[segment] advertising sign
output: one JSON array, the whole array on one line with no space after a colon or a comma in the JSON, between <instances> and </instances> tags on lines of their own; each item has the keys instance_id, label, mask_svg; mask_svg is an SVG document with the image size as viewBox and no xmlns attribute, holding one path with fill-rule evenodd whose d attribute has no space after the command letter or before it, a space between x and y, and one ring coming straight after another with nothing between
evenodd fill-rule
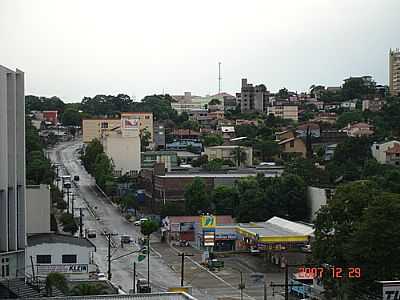
<instances>
[{"instance_id":1,"label":"advertising sign","mask_svg":"<svg viewBox=\"0 0 400 300\"><path fill-rule=\"evenodd\" d=\"M201 227L204 228L215 228L216 224L216 217L212 215L204 215L206 216L201 216Z\"/></svg>"},{"instance_id":2,"label":"advertising sign","mask_svg":"<svg viewBox=\"0 0 400 300\"><path fill-rule=\"evenodd\" d=\"M67 273L88 273L88 269L89 269L87 264L73 264L53 265L49 265L45 264L47 265L37 265L37 273L40 274L47 274L52 272Z\"/></svg>"},{"instance_id":3,"label":"advertising sign","mask_svg":"<svg viewBox=\"0 0 400 300\"><path fill-rule=\"evenodd\" d=\"M127 130L137 130L139 127L139 119L133 118L128 117L130 116L125 116L121 118L121 123L122 129Z\"/></svg>"},{"instance_id":4,"label":"advertising sign","mask_svg":"<svg viewBox=\"0 0 400 300\"><path fill-rule=\"evenodd\" d=\"M381 281L381 282L383 285L383 300L393 300L400 299L400 281Z\"/></svg>"},{"instance_id":5,"label":"advertising sign","mask_svg":"<svg viewBox=\"0 0 400 300\"><path fill-rule=\"evenodd\" d=\"M214 246L215 242L215 232L211 231L206 231L205 233L204 231L204 236L203 238L204 242L204 246Z\"/></svg>"}]
</instances>

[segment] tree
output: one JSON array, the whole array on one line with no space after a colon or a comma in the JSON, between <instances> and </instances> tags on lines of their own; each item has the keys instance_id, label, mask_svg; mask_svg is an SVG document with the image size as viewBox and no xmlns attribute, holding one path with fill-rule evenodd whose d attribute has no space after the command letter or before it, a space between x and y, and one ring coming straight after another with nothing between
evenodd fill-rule
<instances>
[{"instance_id":1,"label":"tree","mask_svg":"<svg viewBox=\"0 0 400 300\"><path fill-rule=\"evenodd\" d=\"M224 160L222 159L214 159L209 161L208 161L204 168L209 171L216 171L221 170L224 165Z\"/></svg>"},{"instance_id":2,"label":"tree","mask_svg":"<svg viewBox=\"0 0 400 300\"><path fill-rule=\"evenodd\" d=\"M224 141L223 137L219 134L208 134L202 137L202 139L203 145L207 147L212 146L217 146L222 145Z\"/></svg>"},{"instance_id":3,"label":"tree","mask_svg":"<svg viewBox=\"0 0 400 300\"><path fill-rule=\"evenodd\" d=\"M204 181L199 177L195 177L192 182L192 183L187 186L184 194L185 200L185 209L187 214L192 215L197 215L201 212L208 212L210 209L210 200L209 200Z\"/></svg>"},{"instance_id":4,"label":"tree","mask_svg":"<svg viewBox=\"0 0 400 300\"><path fill-rule=\"evenodd\" d=\"M159 226L159 224L153 220L147 220L141 223L141 233L144 235L149 237L150 235L158 230Z\"/></svg>"},{"instance_id":5,"label":"tree","mask_svg":"<svg viewBox=\"0 0 400 300\"><path fill-rule=\"evenodd\" d=\"M256 150L260 152L262 161L265 161L273 159L273 157L278 155L280 152L280 148L278 144L274 141L262 139L261 140L257 140L256 144L254 145Z\"/></svg>"},{"instance_id":6,"label":"tree","mask_svg":"<svg viewBox=\"0 0 400 300\"><path fill-rule=\"evenodd\" d=\"M73 288L71 292L71 295L76 296L98 295L106 294L106 287L100 284L99 284L80 283Z\"/></svg>"},{"instance_id":7,"label":"tree","mask_svg":"<svg viewBox=\"0 0 400 300\"><path fill-rule=\"evenodd\" d=\"M345 99L346 100L357 99L355 98L360 99L364 96L371 94L375 94L375 82L371 81L371 85L367 84L363 78L355 77L351 78L348 78L345 82L342 87L342 92Z\"/></svg>"},{"instance_id":8,"label":"tree","mask_svg":"<svg viewBox=\"0 0 400 300\"><path fill-rule=\"evenodd\" d=\"M140 130L140 134L141 150L143 152L145 152L150 143L151 135L151 133L146 129L148 128L143 128L145 129Z\"/></svg>"},{"instance_id":9,"label":"tree","mask_svg":"<svg viewBox=\"0 0 400 300\"><path fill-rule=\"evenodd\" d=\"M247 156L246 152L239 146L232 151L232 155L234 155L235 162L237 167L239 167L244 163L246 162Z\"/></svg>"},{"instance_id":10,"label":"tree","mask_svg":"<svg viewBox=\"0 0 400 300\"><path fill-rule=\"evenodd\" d=\"M214 207L215 214L219 215L228 214L233 215L234 211L234 205L236 201L237 196L237 192L235 188L233 187L224 186L220 185L222 186L218 186L212 191L211 196L211 201Z\"/></svg>"},{"instance_id":11,"label":"tree","mask_svg":"<svg viewBox=\"0 0 400 300\"><path fill-rule=\"evenodd\" d=\"M46 290L47 295L51 297L52 293L53 287L55 287L62 292L65 293L68 291L67 281L64 274L56 272L52 272L47 275L45 284Z\"/></svg>"},{"instance_id":12,"label":"tree","mask_svg":"<svg viewBox=\"0 0 400 300\"><path fill-rule=\"evenodd\" d=\"M82 117L80 112L74 109L70 108L68 108L62 113L60 119L61 119L61 123L65 126L81 126Z\"/></svg>"},{"instance_id":13,"label":"tree","mask_svg":"<svg viewBox=\"0 0 400 300\"><path fill-rule=\"evenodd\" d=\"M134 208L135 210L138 208L138 204L137 199L134 194L130 194L123 196L121 199L121 207L125 210L129 209L130 208Z\"/></svg>"},{"instance_id":14,"label":"tree","mask_svg":"<svg viewBox=\"0 0 400 300\"><path fill-rule=\"evenodd\" d=\"M363 273L361 277L356 280L343 279L339 288L337 281L327 278L324 283L331 297L344 292L350 295L349 299L360 299L351 292L357 289L372 292L377 292L374 280L391 280L399 276L400 262L400 251L398 247L400 240L400 230L397 216L400 212L400 195L382 193L377 184L371 181L362 180L346 184L338 187L332 200L319 211L315 223L315 241L312 246L314 262L318 264L324 263L337 266L356 266L361 268Z\"/></svg>"},{"instance_id":15,"label":"tree","mask_svg":"<svg viewBox=\"0 0 400 300\"><path fill-rule=\"evenodd\" d=\"M201 155L200 157L192 161L192 166L195 167L200 167L206 164L207 164L208 160L208 156L206 155Z\"/></svg>"},{"instance_id":16,"label":"tree","mask_svg":"<svg viewBox=\"0 0 400 300\"><path fill-rule=\"evenodd\" d=\"M279 98L288 99L289 95L289 93L287 89L288 88L283 88L279 90L277 95L278 95Z\"/></svg>"},{"instance_id":17,"label":"tree","mask_svg":"<svg viewBox=\"0 0 400 300\"><path fill-rule=\"evenodd\" d=\"M104 153L104 149L102 145L98 139L93 139L87 146L85 150L85 153L82 158L83 163L86 169L89 173L93 174L97 157L99 154Z\"/></svg>"},{"instance_id":18,"label":"tree","mask_svg":"<svg viewBox=\"0 0 400 300\"><path fill-rule=\"evenodd\" d=\"M213 99L207 104L212 105L221 105L221 101L218 99Z\"/></svg>"},{"instance_id":19,"label":"tree","mask_svg":"<svg viewBox=\"0 0 400 300\"><path fill-rule=\"evenodd\" d=\"M114 181L113 172L113 166L112 162L105 153L100 153L102 154L97 155L95 165L94 172L94 176L96 180L96 183L103 189L107 188L106 187L106 183L110 181Z\"/></svg>"},{"instance_id":20,"label":"tree","mask_svg":"<svg viewBox=\"0 0 400 300\"><path fill-rule=\"evenodd\" d=\"M363 121L363 115L361 111L355 111L353 112L345 112L341 114L338 118L336 123L336 127L340 129L343 128L349 124L350 124Z\"/></svg>"},{"instance_id":21,"label":"tree","mask_svg":"<svg viewBox=\"0 0 400 300\"><path fill-rule=\"evenodd\" d=\"M64 232L68 232L72 234L72 235L76 233L78 229L78 227L72 215L72 214L67 213L63 213L60 218L60 222L62 223L63 229Z\"/></svg>"},{"instance_id":22,"label":"tree","mask_svg":"<svg viewBox=\"0 0 400 300\"><path fill-rule=\"evenodd\" d=\"M184 121L181 125L181 128L193 130L198 131L200 128L200 126L198 122L196 121L190 120L186 120L188 121Z\"/></svg>"}]
</instances>

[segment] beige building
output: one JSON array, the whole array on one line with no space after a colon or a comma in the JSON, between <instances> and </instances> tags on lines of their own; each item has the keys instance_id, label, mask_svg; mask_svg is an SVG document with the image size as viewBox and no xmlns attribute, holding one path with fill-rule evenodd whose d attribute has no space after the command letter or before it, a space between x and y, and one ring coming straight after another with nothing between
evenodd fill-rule
<instances>
[{"instance_id":1,"label":"beige building","mask_svg":"<svg viewBox=\"0 0 400 300\"><path fill-rule=\"evenodd\" d=\"M282 153L287 155L290 154L298 156L305 158L306 156L307 151L305 143L302 139L294 137L292 137L280 141L278 144L280 146Z\"/></svg>"},{"instance_id":2,"label":"beige building","mask_svg":"<svg viewBox=\"0 0 400 300\"><path fill-rule=\"evenodd\" d=\"M371 147L371 152L373 157L381 164L391 164L390 159L394 156L393 158L396 159L396 156L394 150L398 149L400 146L400 142L395 140L391 141L390 141L382 143L374 143Z\"/></svg>"},{"instance_id":3,"label":"beige building","mask_svg":"<svg viewBox=\"0 0 400 300\"><path fill-rule=\"evenodd\" d=\"M121 119L125 117L139 120L139 130L141 131L145 129L150 132L151 136L150 139L150 143L154 142L153 141L153 113L139 112L126 112L121 114L121 118L110 118L88 119L82 119L83 142L88 143L96 138L99 140L103 131L107 131L121 126Z\"/></svg>"},{"instance_id":4,"label":"beige building","mask_svg":"<svg viewBox=\"0 0 400 300\"><path fill-rule=\"evenodd\" d=\"M124 126L124 118L123 121L122 126L115 128L111 130L103 131L100 140L104 148L104 151L107 155L113 161L115 174L117 176L122 176L126 174L132 176L137 175L141 168L141 151L140 136L138 127L134 128L134 126L130 127Z\"/></svg>"},{"instance_id":5,"label":"beige building","mask_svg":"<svg viewBox=\"0 0 400 300\"><path fill-rule=\"evenodd\" d=\"M283 119L290 119L297 122L298 120L298 106L294 105L280 105L278 106L271 106L267 107L267 114L269 115L271 114L275 116L275 117L279 117Z\"/></svg>"},{"instance_id":6,"label":"beige building","mask_svg":"<svg viewBox=\"0 0 400 300\"><path fill-rule=\"evenodd\" d=\"M26 208L29 213L27 215L27 234L48 233L50 232L50 209L51 205L50 196L50 186L43 184L39 185L28 185L26 189Z\"/></svg>"},{"instance_id":7,"label":"beige building","mask_svg":"<svg viewBox=\"0 0 400 300\"><path fill-rule=\"evenodd\" d=\"M390 94L393 95L400 95L400 49L396 48L398 49L391 50L390 48L389 57L389 86Z\"/></svg>"},{"instance_id":8,"label":"beige building","mask_svg":"<svg viewBox=\"0 0 400 300\"><path fill-rule=\"evenodd\" d=\"M254 86L248 83L246 78L243 78L242 81L241 92L236 94L237 99L237 103L240 107L242 113L249 112L266 112L269 101L270 92L267 90L266 86L262 84Z\"/></svg>"},{"instance_id":9,"label":"beige building","mask_svg":"<svg viewBox=\"0 0 400 300\"><path fill-rule=\"evenodd\" d=\"M209 160L217 159L230 160L236 164L237 164L237 160L235 151L239 146L233 146L235 145L231 146L216 146L206 147L205 150L204 154L207 155ZM245 153L244 161L242 162L243 166L252 166L253 164L253 149L250 147L245 147L241 146L240 145L240 150L244 153Z\"/></svg>"}]
</instances>

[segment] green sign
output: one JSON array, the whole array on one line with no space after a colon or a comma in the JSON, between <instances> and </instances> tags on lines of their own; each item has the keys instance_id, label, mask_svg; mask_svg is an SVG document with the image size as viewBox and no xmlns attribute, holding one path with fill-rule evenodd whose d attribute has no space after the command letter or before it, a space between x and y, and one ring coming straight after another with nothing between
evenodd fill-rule
<instances>
[{"instance_id":1,"label":"green sign","mask_svg":"<svg viewBox=\"0 0 400 300\"><path fill-rule=\"evenodd\" d=\"M146 257L146 255L140 254L138 256L138 262L139 262L143 261Z\"/></svg>"}]
</instances>

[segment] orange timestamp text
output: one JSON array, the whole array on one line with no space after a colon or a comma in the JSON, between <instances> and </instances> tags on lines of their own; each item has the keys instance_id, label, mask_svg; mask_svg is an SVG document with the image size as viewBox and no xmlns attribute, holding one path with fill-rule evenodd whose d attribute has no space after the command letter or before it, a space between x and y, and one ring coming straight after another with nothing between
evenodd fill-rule
<instances>
[{"instance_id":1,"label":"orange timestamp text","mask_svg":"<svg viewBox=\"0 0 400 300\"><path fill-rule=\"evenodd\" d=\"M361 268L357 267L343 267L331 266L330 268L318 267L298 267L298 274L300 277L313 279L314 278L322 278L325 276L329 276L336 279L343 278L361 278L362 273Z\"/></svg>"}]
</instances>

